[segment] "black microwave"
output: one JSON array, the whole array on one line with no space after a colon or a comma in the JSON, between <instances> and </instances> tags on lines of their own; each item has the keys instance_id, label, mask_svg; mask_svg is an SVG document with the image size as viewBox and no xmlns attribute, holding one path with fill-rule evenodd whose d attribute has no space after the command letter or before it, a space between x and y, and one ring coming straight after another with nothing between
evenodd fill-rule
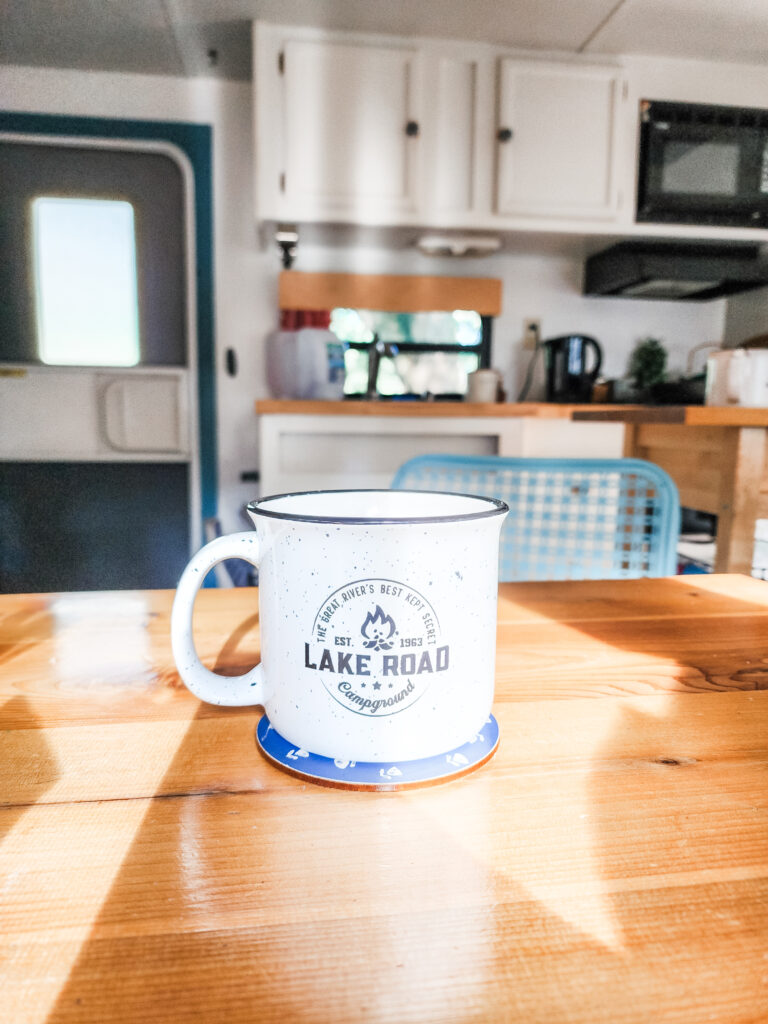
<instances>
[{"instance_id":1,"label":"black microwave","mask_svg":"<svg viewBox=\"0 0 768 1024\"><path fill-rule=\"evenodd\" d=\"M642 222L729 226L768 227L768 110L645 100L641 104L637 220Z\"/></svg>"}]
</instances>

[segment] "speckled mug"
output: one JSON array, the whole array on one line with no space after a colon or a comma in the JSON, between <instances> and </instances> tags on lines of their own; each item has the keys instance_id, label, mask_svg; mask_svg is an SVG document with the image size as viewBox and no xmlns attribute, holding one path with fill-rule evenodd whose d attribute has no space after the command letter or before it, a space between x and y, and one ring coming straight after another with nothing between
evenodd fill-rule
<instances>
[{"instance_id":1,"label":"speckled mug","mask_svg":"<svg viewBox=\"0 0 768 1024\"><path fill-rule=\"evenodd\" d=\"M431 757L455 749L479 732L491 711L494 684L499 534L508 506L496 499L435 492L361 490L312 492L264 498L247 506L257 531L226 536L213 541L194 556L181 577L174 602L171 626L173 653L183 682L202 700L222 706L262 705L275 729L294 745L319 755L356 761L391 762ZM226 558L244 558L259 568L259 602L262 662L240 677L222 677L201 666L191 634L194 598L208 570Z\"/></svg>"}]
</instances>

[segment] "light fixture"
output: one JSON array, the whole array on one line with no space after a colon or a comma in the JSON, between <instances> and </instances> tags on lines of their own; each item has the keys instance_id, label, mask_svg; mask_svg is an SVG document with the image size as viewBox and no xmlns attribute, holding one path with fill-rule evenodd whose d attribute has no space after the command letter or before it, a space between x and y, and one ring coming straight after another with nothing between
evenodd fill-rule
<instances>
[{"instance_id":1,"label":"light fixture","mask_svg":"<svg viewBox=\"0 0 768 1024\"><path fill-rule=\"evenodd\" d=\"M281 259L283 268L287 270L291 268L295 260L299 237L297 226L290 224L278 224L275 233L275 240L281 252Z\"/></svg>"},{"instance_id":2,"label":"light fixture","mask_svg":"<svg viewBox=\"0 0 768 1024\"><path fill-rule=\"evenodd\" d=\"M485 256L499 251L501 247L501 239L495 236L461 235L454 236L450 235L431 234L420 236L416 242L416 246L422 254L430 256L458 257Z\"/></svg>"}]
</instances>

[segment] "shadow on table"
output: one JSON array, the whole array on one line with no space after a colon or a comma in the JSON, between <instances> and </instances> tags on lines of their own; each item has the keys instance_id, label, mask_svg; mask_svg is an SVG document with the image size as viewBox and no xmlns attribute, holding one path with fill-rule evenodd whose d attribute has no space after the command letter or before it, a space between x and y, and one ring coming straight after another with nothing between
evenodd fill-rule
<instances>
[{"instance_id":1,"label":"shadow on table","mask_svg":"<svg viewBox=\"0 0 768 1024\"><path fill-rule=\"evenodd\" d=\"M0 696L0 844L27 809L43 797L60 777L58 762L46 739L32 701L23 694L12 694L19 683L11 672ZM43 598L29 597L18 611L0 616L0 673L14 659L27 653L50 635L50 616ZM33 686L35 677L22 675ZM10 687L11 693L4 692Z\"/></svg>"},{"instance_id":2,"label":"shadow on table","mask_svg":"<svg viewBox=\"0 0 768 1024\"><path fill-rule=\"evenodd\" d=\"M45 792L53 786L59 777L59 768L57 759L46 740L43 730L38 728L38 718L33 712L31 703L25 696L17 696L0 705L0 741L5 736L5 745L0 744L0 758L2 762L0 773L0 846L3 839L12 829L28 808L43 798ZM22 745L17 743L20 728L24 730Z\"/></svg>"},{"instance_id":3,"label":"shadow on table","mask_svg":"<svg viewBox=\"0 0 768 1024\"><path fill-rule=\"evenodd\" d=\"M768 816L753 749L766 750L760 721L716 693L704 700L723 700L720 712L699 717L691 697L671 693L661 714L622 704L585 761L514 763L514 742L483 770L459 782L413 794L371 795L322 790L258 766L254 791L154 799L48 1022L72 1021L392 1021L589 1021L593 1022L736 1019L735 1004L754 1010L760 1003L768 886L762 880L768 843ZM568 701L552 702L552 723L571 729ZM182 742L169 773L176 777L192 752L189 739ZM605 637L597 619L578 627ZM667 638L645 638L663 652ZM750 688L755 684L739 677L733 687ZM768 618L759 630L768 647ZM702 649L703 678L710 671ZM224 646L235 657L232 637Z\"/></svg>"}]
</instances>

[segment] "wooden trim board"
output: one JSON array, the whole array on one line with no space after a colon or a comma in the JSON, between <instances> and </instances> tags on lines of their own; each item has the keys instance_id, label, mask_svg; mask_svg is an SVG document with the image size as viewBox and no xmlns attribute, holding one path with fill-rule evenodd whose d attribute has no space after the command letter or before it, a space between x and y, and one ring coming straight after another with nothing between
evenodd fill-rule
<instances>
[{"instance_id":1,"label":"wooden trim board","mask_svg":"<svg viewBox=\"0 0 768 1024\"><path fill-rule=\"evenodd\" d=\"M501 311L501 283L500 279L407 275L366 275L346 273L312 273L296 271L282 271L279 278L279 308L283 310L328 310L338 307L344 307L392 312L407 312L452 311L458 309L473 310L484 316L497 316Z\"/></svg>"}]
</instances>

